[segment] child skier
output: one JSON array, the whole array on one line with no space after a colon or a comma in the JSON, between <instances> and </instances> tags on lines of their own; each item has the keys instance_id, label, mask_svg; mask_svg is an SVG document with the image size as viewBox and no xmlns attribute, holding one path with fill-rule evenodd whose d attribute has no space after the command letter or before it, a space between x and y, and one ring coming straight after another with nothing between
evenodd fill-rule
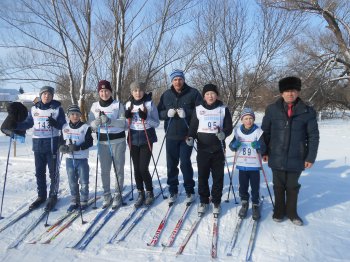
<instances>
[{"instance_id":1,"label":"child skier","mask_svg":"<svg viewBox=\"0 0 350 262\"><path fill-rule=\"evenodd\" d=\"M248 192L249 182L251 187L252 209L252 217L254 221L260 219L259 200L260 174L261 165L258 154L265 151L265 146L262 135L262 130L254 123L255 119L255 115L253 110L249 108L244 108L241 114L242 125L235 130L233 139L229 145L230 149L235 152L236 167L239 171L239 193L242 205L238 215L241 218L246 218L249 205L249 198L250 196Z\"/></svg>"},{"instance_id":2,"label":"child skier","mask_svg":"<svg viewBox=\"0 0 350 262\"><path fill-rule=\"evenodd\" d=\"M131 94L131 98L126 104L125 116L128 120L129 130L129 134L128 138L130 150L135 172L135 179L138 192L138 197L135 203L135 207L139 207L144 204L149 205L153 202L154 198L152 180L148 167L151 159L153 144L157 139L155 128L159 126L159 120L157 107L152 103L152 93L145 94L146 87L145 83L139 82L134 82L130 84ZM144 191L144 185L146 189L146 195Z\"/></svg>"},{"instance_id":3,"label":"child skier","mask_svg":"<svg viewBox=\"0 0 350 262\"><path fill-rule=\"evenodd\" d=\"M126 126L124 105L112 98L112 89L109 81L105 80L101 80L98 84L99 101L92 104L91 111L94 119L91 123L91 127L98 132L97 136L100 136L98 144L98 149L101 166L101 176L104 193L104 200L101 208L106 208L112 203L112 207L114 208L122 204L122 193L124 181L124 170L126 145L125 138L125 130ZM113 167L116 174L114 199L113 197L113 204L110 187L110 177L113 158L114 160Z\"/></svg>"},{"instance_id":4,"label":"child skier","mask_svg":"<svg viewBox=\"0 0 350 262\"><path fill-rule=\"evenodd\" d=\"M77 105L70 105L67 110L67 115L69 119L69 123L64 125L62 129L61 139L66 143L60 146L59 150L63 153L67 153L68 155L66 159L66 167L71 195L71 204L67 210L67 212L71 213L79 207L83 210L87 207L89 192L89 164L88 166L89 148L93 145L93 141L91 129L87 124L81 121L81 111ZM81 187L80 191L82 196L79 195L79 182Z\"/></svg>"},{"instance_id":5,"label":"child skier","mask_svg":"<svg viewBox=\"0 0 350 262\"><path fill-rule=\"evenodd\" d=\"M25 130L33 127L33 134L32 138L35 163L35 173L37 185L38 197L29 207L29 209L34 209L38 207L47 200L46 166L48 166L51 181L49 193L49 199L45 209L49 211L54 208L57 202L57 196L59 184L59 171L57 167L58 161L57 155L59 135L63 125L66 123L64 112L59 101L53 100L54 92L54 88L49 86L45 86L40 89L39 95L40 99L31 109L26 119L22 122L17 123L16 129L21 130Z\"/></svg>"},{"instance_id":6,"label":"child skier","mask_svg":"<svg viewBox=\"0 0 350 262\"><path fill-rule=\"evenodd\" d=\"M204 100L201 105L197 106L195 112L192 117L189 129L188 137L185 142L190 146L194 146L194 139L197 139L198 146L197 150L198 180L198 193L200 197L200 204L198 208L198 215L202 216L205 212L209 203L209 198L211 194L211 202L214 204L213 213L216 217L220 212L220 206L222 194L224 177L224 171L225 157L224 153L225 149L225 138L232 133L232 119L228 108L219 100L217 98L219 94L217 86L210 84L204 86L202 94ZM212 189L210 194L208 182L210 173L212 173L213 184Z\"/></svg>"}]
</instances>

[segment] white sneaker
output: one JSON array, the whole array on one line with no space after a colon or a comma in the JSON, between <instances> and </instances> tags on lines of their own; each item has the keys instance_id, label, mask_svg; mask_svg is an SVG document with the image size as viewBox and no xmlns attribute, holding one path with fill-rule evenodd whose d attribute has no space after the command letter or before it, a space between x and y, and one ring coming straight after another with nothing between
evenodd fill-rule
<instances>
[{"instance_id":1,"label":"white sneaker","mask_svg":"<svg viewBox=\"0 0 350 262\"><path fill-rule=\"evenodd\" d=\"M186 193L186 196L185 203L189 203L187 204L192 203L195 199L195 194L188 193L187 195Z\"/></svg>"},{"instance_id":2,"label":"white sneaker","mask_svg":"<svg viewBox=\"0 0 350 262\"><path fill-rule=\"evenodd\" d=\"M112 202L112 198L110 194L109 195L105 195L104 198L102 205L102 209L104 209L108 207L111 203Z\"/></svg>"},{"instance_id":3,"label":"white sneaker","mask_svg":"<svg viewBox=\"0 0 350 262\"><path fill-rule=\"evenodd\" d=\"M169 202L168 200L169 204L175 203L173 202L176 202L178 194L176 192L175 194L171 194L169 198Z\"/></svg>"},{"instance_id":4,"label":"white sneaker","mask_svg":"<svg viewBox=\"0 0 350 262\"><path fill-rule=\"evenodd\" d=\"M198 216L202 216L206 211L208 206L208 204L202 203L200 203L198 207Z\"/></svg>"},{"instance_id":5,"label":"white sneaker","mask_svg":"<svg viewBox=\"0 0 350 262\"><path fill-rule=\"evenodd\" d=\"M112 209L116 209L117 207L121 206L122 202L122 198L120 194L115 194L113 199L112 208Z\"/></svg>"}]
</instances>

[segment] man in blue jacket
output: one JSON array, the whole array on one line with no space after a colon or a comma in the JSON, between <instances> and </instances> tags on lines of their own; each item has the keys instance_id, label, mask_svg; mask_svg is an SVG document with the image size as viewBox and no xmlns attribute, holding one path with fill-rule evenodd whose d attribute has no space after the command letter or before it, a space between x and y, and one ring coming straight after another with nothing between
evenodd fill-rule
<instances>
[{"instance_id":1,"label":"man in blue jacket","mask_svg":"<svg viewBox=\"0 0 350 262\"><path fill-rule=\"evenodd\" d=\"M184 186L186 193L186 202L192 202L194 199L194 189L195 183L193 179L193 170L191 160L192 147L188 146L185 141L188 131L188 129L191 118L196 106L202 102L202 98L198 90L188 86L185 82L184 72L180 70L175 70L170 75L172 86L162 94L158 107L159 116L160 120L164 120L164 127L166 131L166 147L167 169L167 183L169 186L169 192L170 194L169 203L175 202L177 197L179 181L178 178L179 171L178 166L179 162L184 181Z\"/></svg>"},{"instance_id":2,"label":"man in blue jacket","mask_svg":"<svg viewBox=\"0 0 350 262\"><path fill-rule=\"evenodd\" d=\"M16 130L25 130L33 127L32 144L32 150L34 151L35 165L35 173L37 185L38 198L30 205L29 209L35 209L45 202L47 198L46 173L46 166L48 166L51 180L49 194L49 199L45 208L48 212L56 206L59 181L59 174L57 164L58 160L57 155L59 137L62 126L66 123L64 111L59 101L53 100L54 92L54 88L47 86L41 88L39 93L40 99L31 109L26 119L22 122L17 122Z\"/></svg>"},{"instance_id":3,"label":"man in blue jacket","mask_svg":"<svg viewBox=\"0 0 350 262\"><path fill-rule=\"evenodd\" d=\"M304 103L299 97L301 89L301 80L293 76L282 78L279 82L279 90L282 96L277 101L269 105L266 109L261 128L263 131L264 140L267 146L267 153L263 157L264 161L268 161L268 165L272 169L275 199L275 204L273 216L273 220L281 223L286 215L295 225L303 225L302 219L298 216L297 209L297 197L301 186L298 181L302 171L307 168L311 168L316 159L319 142L319 133L315 109Z\"/></svg>"}]
</instances>

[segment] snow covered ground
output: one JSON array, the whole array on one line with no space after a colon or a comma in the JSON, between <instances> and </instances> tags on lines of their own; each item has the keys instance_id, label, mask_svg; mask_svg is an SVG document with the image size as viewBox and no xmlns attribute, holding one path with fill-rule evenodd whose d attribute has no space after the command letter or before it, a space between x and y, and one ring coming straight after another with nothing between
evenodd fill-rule
<instances>
[{"instance_id":1,"label":"snow covered ground","mask_svg":"<svg viewBox=\"0 0 350 262\"><path fill-rule=\"evenodd\" d=\"M348 215L350 207L350 122L342 120L327 120L319 123L321 139L317 161L313 168L304 172L300 180L302 187L300 192L299 213L306 224L302 227L294 226L290 221L276 223L272 221L272 206L264 180L261 175L261 192L265 197L262 213L252 257L252 261L350 261L348 249L350 245L350 220ZM167 202L160 197L149 211L123 242L111 245L106 244L109 238L134 206L132 201L118 211L93 240L84 251L77 251L66 247L73 241L77 240L89 223L82 225L79 218L50 244L29 244L24 242L44 232L45 221L41 222L18 248L7 250L8 246L30 222L39 216L39 210L33 212L18 223L0 233L0 261L83 261L164 261L210 261L212 215L208 214L204 217L181 256L176 257L175 253L197 215L197 204L193 206L173 246L164 250L159 243L166 242L184 208L184 192L183 190L178 203L174 208L159 242L155 247L149 247L145 244L150 241L167 209ZM28 204L36 195L36 186L30 132L24 144L17 144L15 158L12 146L2 215L6 218L0 221L1 228L18 208L26 209ZM222 213L219 224L218 255L217 261L241 261L245 259L252 223L250 214L242 226L232 257L226 257L226 249L231 237L236 223L239 206L234 203L231 193L230 202L222 204ZM58 210L50 213L49 224L65 213L70 199L65 169L65 163L63 158L60 187L63 191L57 206ZM9 146L9 138L0 134L0 189L2 193L7 154ZM96 147L90 151L90 191L93 196L95 184ZM166 184L166 172L165 149L163 149L157 169L164 188ZM154 149L154 157L158 155L165 131L160 127L157 131L159 140ZM127 152L125 171L125 181L129 191L130 177L129 152ZM84 220L91 221L99 209L90 211L84 215ZM223 200L227 198L229 179L226 173ZM237 171L234 175L234 185L237 198L238 197ZM192 157L196 179L197 170L194 150ZM271 172L265 163L265 170L269 181L271 181ZM232 165L232 153L228 151L227 159ZM98 193L102 192L100 179L98 179ZM7 115L0 113L0 124ZM159 185L154 175L154 186ZM261 114L256 123L261 123ZM151 162L150 167L151 173L154 166Z\"/></svg>"}]
</instances>

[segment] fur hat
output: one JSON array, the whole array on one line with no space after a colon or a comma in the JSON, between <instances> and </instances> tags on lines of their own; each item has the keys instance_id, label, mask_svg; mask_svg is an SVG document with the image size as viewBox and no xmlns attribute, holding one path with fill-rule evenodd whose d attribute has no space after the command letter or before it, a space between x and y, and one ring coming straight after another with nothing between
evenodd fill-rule
<instances>
[{"instance_id":1,"label":"fur hat","mask_svg":"<svg viewBox=\"0 0 350 262\"><path fill-rule=\"evenodd\" d=\"M212 84L206 84L203 88L202 93L203 98L205 94L205 93L209 91L213 91L214 92L218 95L219 95L218 89L216 85Z\"/></svg>"},{"instance_id":2,"label":"fur hat","mask_svg":"<svg viewBox=\"0 0 350 262\"><path fill-rule=\"evenodd\" d=\"M279 81L279 89L280 93L283 93L284 91L291 90L295 90L300 91L301 89L301 79L297 77L291 76L283 78Z\"/></svg>"},{"instance_id":3,"label":"fur hat","mask_svg":"<svg viewBox=\"0 0 350 262\"><path fill-rule=\"evenodd\" d=\"M241 113L240 119L242 120L244 116L245 116L249 115L253 117L254 121L255 120L255 116L254 111L250 108L244 108Z\"/></svg>"},{"instance_id":4,"label":"fur hat","mask_svg":"<svg viewBox=\"0 0 350 262\"><path fill-rule=\"evenodd\" d=\"M176 69L170 74L170 77L171 83L175 77L179 77L183 79L184 81L185 79L184 72L182 70Z\"/></svg>"},{"instance_id":5,"label":"fur hat","mask_svg":"<svg viewBox=\"0 0 350 262\"><path fill-rule=\"evenodd\" d=\"M77 113L82 114L78 105L70 105L67 110L67 116L70 116L71 113Z\"/></svg>"},{"instance_id":6,"label":"fur hat","mask_svg":"<svg viewBox=\"0 0 350 262\"><path fill-rule=\"evenodd\" d=\"M103 89L107 89L111 91L112 93L112 90L110 82L106 80L100 80L98 84L98 92Z\"/></svg>"},{"instance_id":7,"label":"fur hat","mask_svg":"<svg viewBox=\"0 0 350 262\"><path fill-rule=\"evenodd\" d=\"M7 108L8 115L4 121L1 126L1 131L8 136L12 136L13 132L14 133L21 136L25 136L26 132L26 131L17 130L13 130L17 127L17 122L21 122L25 120L28 114L28 110L27 109L22 103L18 102L13 102L8 105Z\"/></svg>"},{"instance_id":8,"label":"fur hat","mask_svg":"<svg viewBox=\"0 0 350 262\"><path fill-rule=\"evenodd\" d=\"M146 91L146 84L143 82L135 81L131 83L130 86L130 90L131 92L136 90L137 89L138 89L144 92Z\"/></svg>"},{"instance_id":9,"label":"fur hat","mask_svg":"<svg viewBox=\"0 0 350 262\"><path fill-rule=\"evenodd\" d=\"M48 92L51 93L52 96L54 96L54 88L50 86L43 86L40 90L39 95L40 99L41 97L44 92Z\"/></svg>"}]
</instances>

